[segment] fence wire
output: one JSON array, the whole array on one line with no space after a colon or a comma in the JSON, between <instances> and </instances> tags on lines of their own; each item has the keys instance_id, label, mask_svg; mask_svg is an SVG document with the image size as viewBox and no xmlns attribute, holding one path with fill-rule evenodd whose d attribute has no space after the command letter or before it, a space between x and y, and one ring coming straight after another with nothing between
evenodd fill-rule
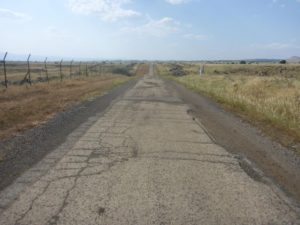
<instances>
[{"instance_id":1,"label":"fence wire","mask_svg":"<svg viewBox=\"0 0 300 225\"><path fill-rule=\"evenodd\" d=\"M94 76L109 75L117 74L121 75L125 75L129 76L134 74L134 66L137 64L133 62L116 62L110 61L92 62L68 61L60 60L62 61L48 61L47 57L44 61L30 61L30 54L28 57L28 61L7 61L6 59L7 53L1 62L1 84L6 88L11 85L15 85L32 84L39 82L49 82L53 80L60 80L62 81L69 78Z\"/></svg>"}]
</instances>

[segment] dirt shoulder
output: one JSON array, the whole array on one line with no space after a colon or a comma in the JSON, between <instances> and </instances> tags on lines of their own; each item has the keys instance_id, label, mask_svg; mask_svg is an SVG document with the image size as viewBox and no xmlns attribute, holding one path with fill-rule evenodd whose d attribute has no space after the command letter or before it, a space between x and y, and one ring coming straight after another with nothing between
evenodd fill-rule
<instances>
[{"instance_id":1,"label":"dirt shoulder","mask_svg":"<svg viewBox=\"0 0 300 225\"><path fill-rule=\"evenodd\" d=\"M0 152L4 157L0 162L0 190L4 189L8 185L21 174L43 158L47 154L64 142L69 134L91 117L104 111L111 103L115 99L122 94L136 83L136 80L131 80L128 82L115 88L106 94L88 101L85 101L69 108L62 112L58 113L51 119L47 122L36 127L28 130L21 134L13 138L0 142Z\"/></svg>"},{"instance_id":2,"label":"dirt shoulder","mask_svg":"<svg viewBox=\"0 0 300 225\"><path fill-rule=\"evenodd\" d=\"M191 111L188 113L192 113L195 118L199 119L217 143L225 148L232 153L244 156L250 160L278 185L282 189L291 197L300 203L300 158L294 152L289 150L277 143L273 141L257 128L244 121L239 117L227 111L221 106L209 98L193 92L187 89L184 86L172 81L167 80L166 85L171 89L176 90L176 91L182 100L191 106Z\"/></svg>"}]
</instances>

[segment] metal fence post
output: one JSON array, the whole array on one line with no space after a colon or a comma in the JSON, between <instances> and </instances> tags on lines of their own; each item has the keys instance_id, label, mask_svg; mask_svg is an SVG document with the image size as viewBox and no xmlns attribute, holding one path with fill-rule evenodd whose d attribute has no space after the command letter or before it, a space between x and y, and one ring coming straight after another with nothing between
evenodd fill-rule
<instances>
[{"instance_id":1,"label":"metal fence post","mask_svg":"<svg viewBox=\"0 0 300 225\"><path fill-rule=\"evenodd\" d=\"M31 78L30 62L31 53L30 55L29 53L27 60L27 71L21 83L22 84L24 84L26 82L30 84L31 85L32 85Z\"/></svg>"},{"instance_id":2,"label":"metal fence post","mask_svg":"<svg viewBox=\"0 0 300 225\"><path fill-rule=\"evenodd\" d=\"M81 76L81 60L79 63L79 76Z\"/></svg>"},{"instance_id":3,"label":"metal fence post","mask_svg":"<svg viewBox=\"0 0 300 225\"><path fill-rule=\"evenodd\" d=\"M29 54L27 60L27 67L28 81L30 85L32 84L31 79L31 73L30 64L30 60L31 54Z\"/></svg>"},{"instance_id":4,"label":"metal fence post","mask_svg":"<svg viewBox=\"0 0 300 225\"><path fill-rule=\"evenodd\" d=\"M4 84L7 89L8 87L7 75L6 70L6 59L8 52L6 52L3 59L4 71Z\"/></svg>"},{"instance_id":5,"label":"metal fence post","mask_svg":"<svg viewBox=\"0 0 300 225\"><path fill-rule=\"evenodd\" d=\"M47 67L47 56L44 61L44 67L47 81L49 84L49 79Z\"/></svg>"},{"instance_id":6,"label":"metal fence post","mask_svg":"<svg viewBox=\"0 0 300 225\"><path fill-rule=\"evenodd\" d=\"M72 70L73 60L71 60L70 65L70 77L72 77Z\"/></svg>"},{"instance_id":7,"label":"metal fence post","mask_svg":"<svg viewBox=\"0 0 300 225\"><path fill-rule=\"evenodd\" d=\"M86 63L86 72L85 70L86 74L86 78L88 75L88 65Z\"/></svg>"},{"instance_id":8,"label":"metal fence post","mask_svg":"<svg viewBox=\"0 0 300 225\"><path fill-rule=\"evenodd\" d=\"M62 70L62 65L63 59L61 59L60 64L60 75L61 83L63 79Z\"/></svg>"}]
</instances>

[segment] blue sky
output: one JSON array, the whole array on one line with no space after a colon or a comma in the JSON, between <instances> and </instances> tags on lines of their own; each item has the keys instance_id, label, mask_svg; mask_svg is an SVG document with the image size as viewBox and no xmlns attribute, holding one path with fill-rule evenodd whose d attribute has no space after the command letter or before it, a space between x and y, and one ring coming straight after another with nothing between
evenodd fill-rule
<instances>
[{"instance_id":1,"label":"blue sky","mask_svg":"<svg viewBox=\"0 0 300 225\"><path fill-rule=\"evenodd\" d=\"M24 54L31 52L35 56L49 56L56 57L96 59L151 59L168 60L236 59L261 58L286 58L296 55L300 55L300 0L159 0L36 0L0 0L0 52L8 51L9 53Z\"/></svg>"}]
</instances>

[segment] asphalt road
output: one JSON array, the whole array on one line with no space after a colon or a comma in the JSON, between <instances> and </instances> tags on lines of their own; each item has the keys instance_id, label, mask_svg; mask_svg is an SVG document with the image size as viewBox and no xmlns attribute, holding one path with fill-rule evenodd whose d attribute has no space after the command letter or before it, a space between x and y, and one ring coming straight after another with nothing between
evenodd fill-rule
<instances>
[{"instance_id":1,"label":"asphalt road","mask_svg":"<svg viewBox=\"0 0 300 225\"><path fill-rule=\"evenodd\" d=\"M231 153L215 143L202 124L188 113L190 109L178 96L175 90L169 89L163 80L153 75L153 67L151 67L150 74L141 79L135 86L117 99L110 106L75 142L71 147L60 148L52 152L14 183L1 193L2 208L0 216L0 224L25 224L29 225L56 224L72 225L79 224L103 224L107 225L124 224L155 224L159 225L176 224L260 224L300 224L299 211L280 190L254 173L250 163ZM22 183L30 183L25 189Z\"/></svg>"}]
</instances>

